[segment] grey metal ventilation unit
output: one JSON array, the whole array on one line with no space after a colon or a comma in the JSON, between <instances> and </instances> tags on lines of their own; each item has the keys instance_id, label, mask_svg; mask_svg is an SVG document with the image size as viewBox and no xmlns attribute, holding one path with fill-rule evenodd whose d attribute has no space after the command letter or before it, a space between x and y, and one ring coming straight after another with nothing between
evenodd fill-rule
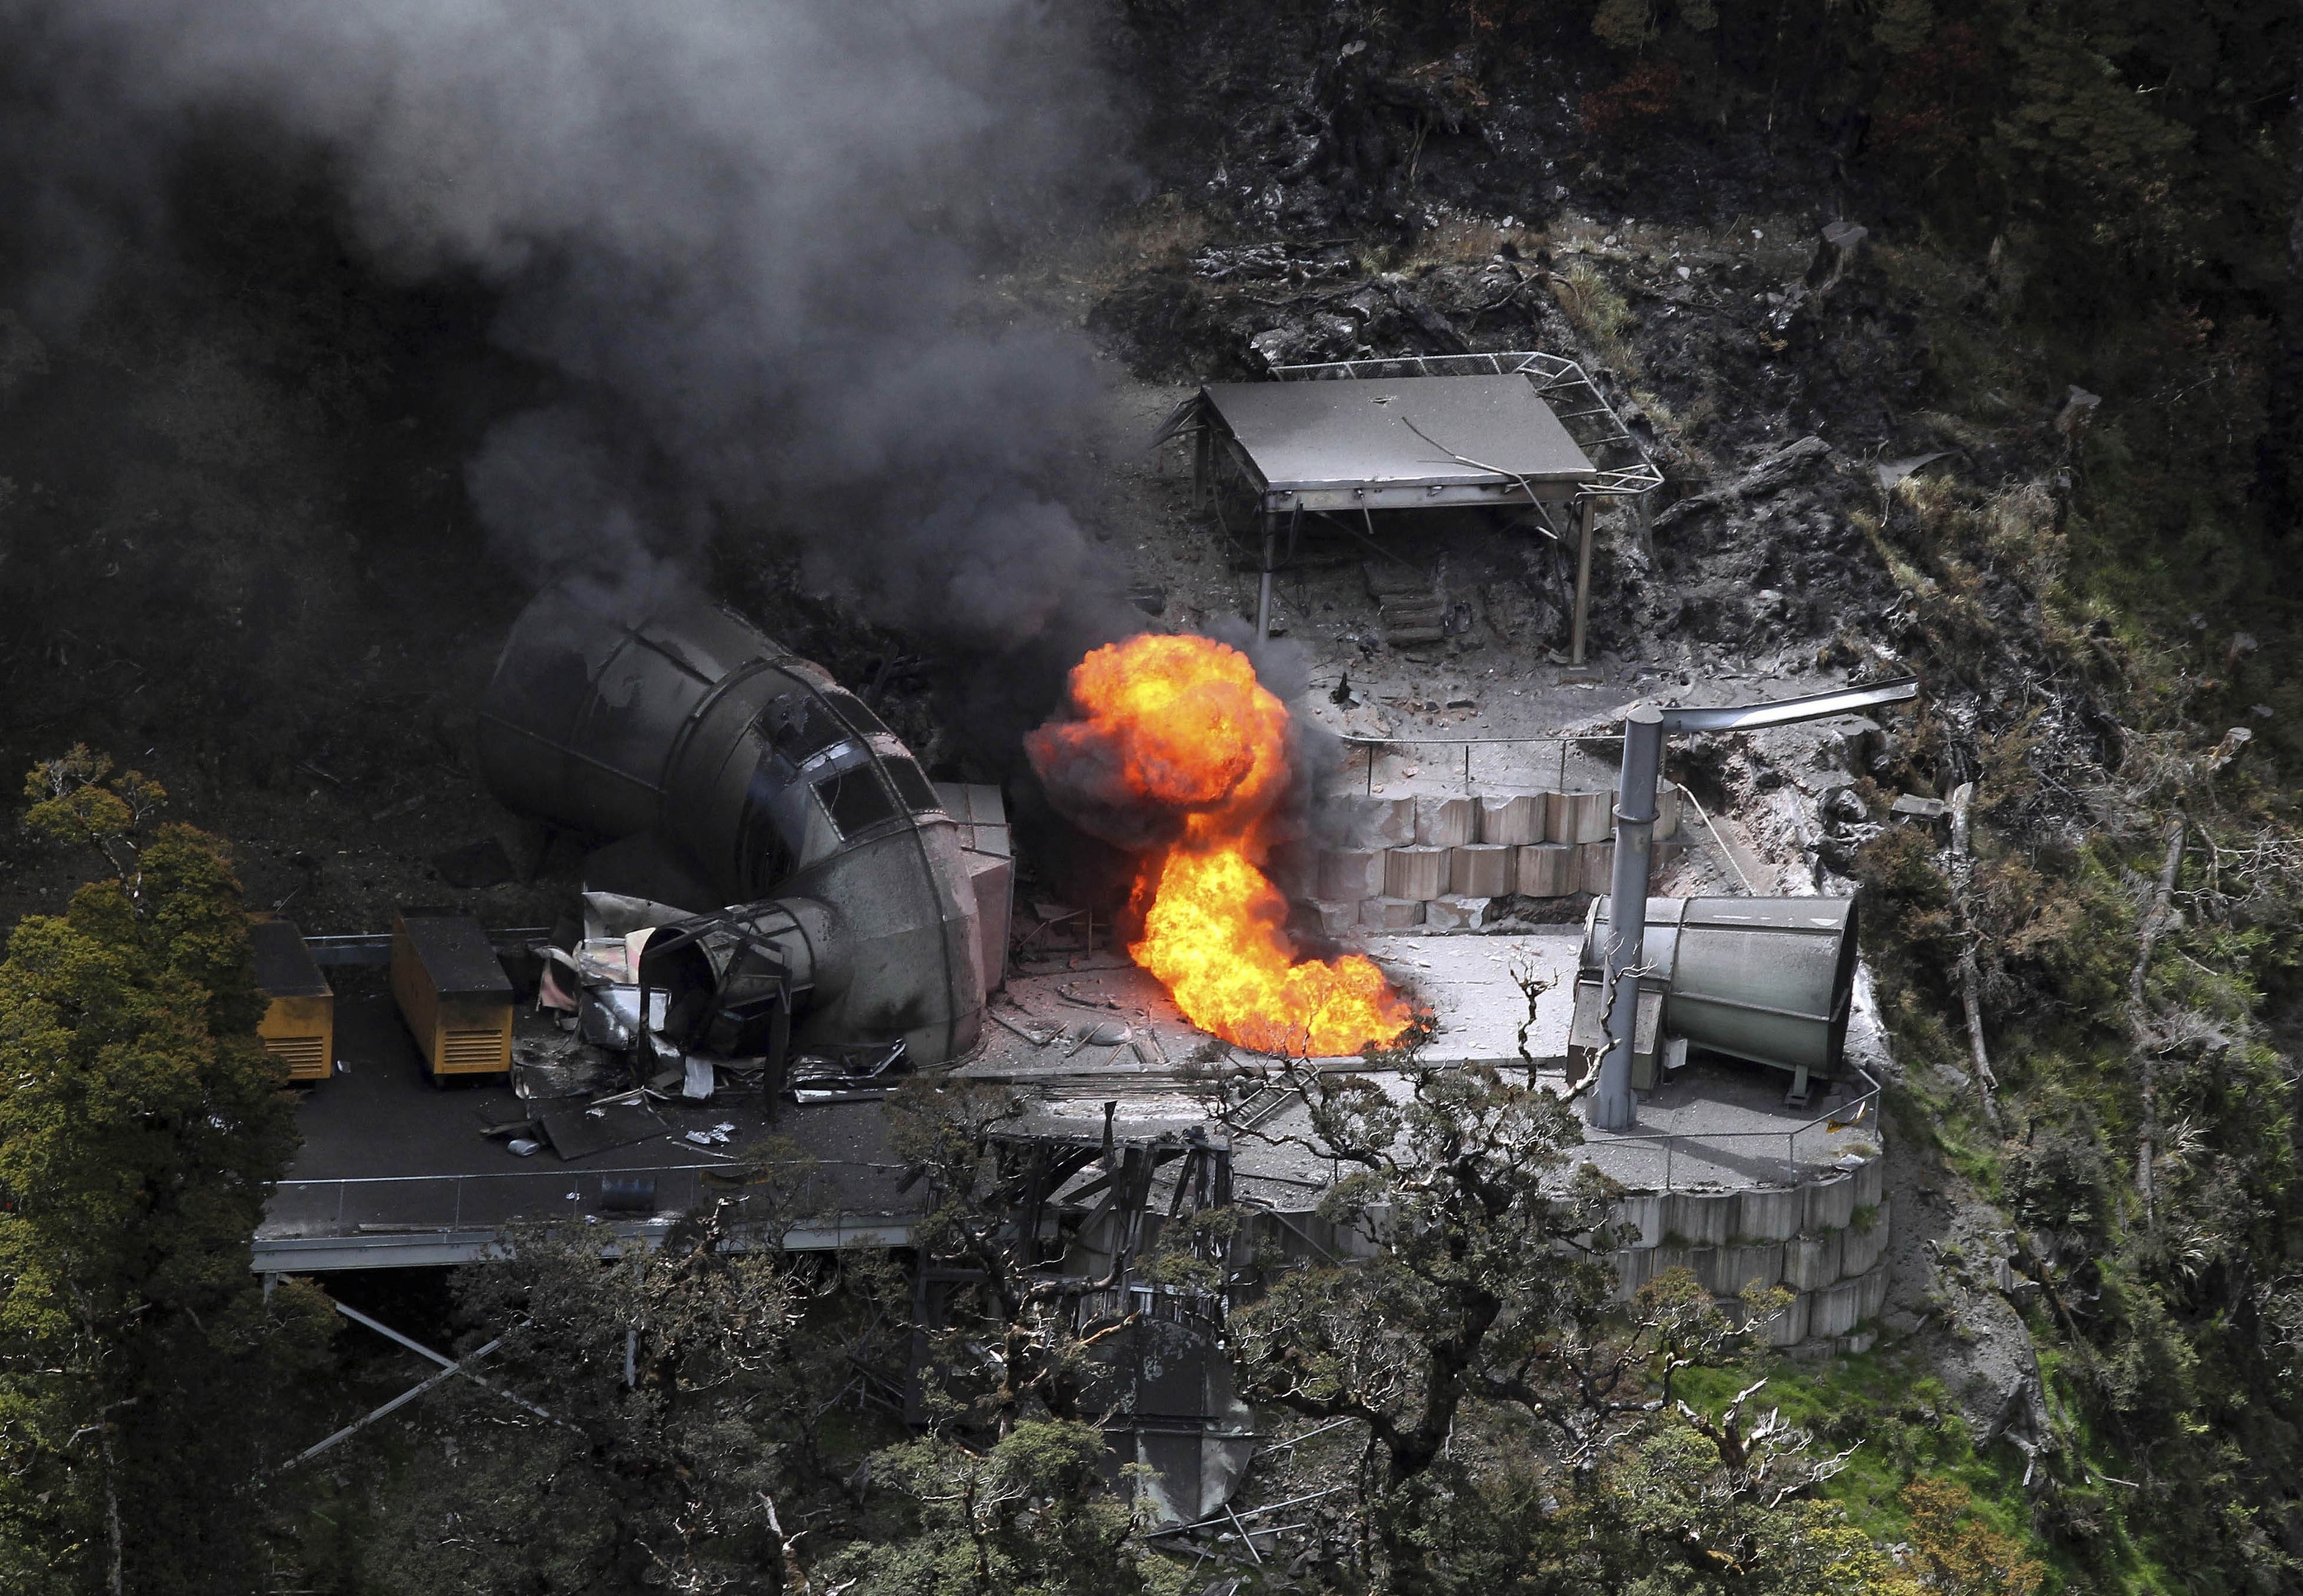
<instances>
[{"instance_id":1,"label":"grey metal ventilation unit","mask_svg":"<svg viewBox=\"0 0 2303 1596\"><path fill-rule=\"evenodd\" d=\"M961 832L914 757L873 712L818 666L795 656L727 611L691 595L662 600L628 614L577 587L559 586L540 594L516 621L478 711L482 777L506 806L558 826L611 840L650 836L709 893L712 902L680 903L718 924L688 944L759 987L772 965L789 995L791 1044L805 1047L902 1041L915 1063L941 1063L968 1052L982 1029L986 980Z\"/></svg>"}]
</instances>

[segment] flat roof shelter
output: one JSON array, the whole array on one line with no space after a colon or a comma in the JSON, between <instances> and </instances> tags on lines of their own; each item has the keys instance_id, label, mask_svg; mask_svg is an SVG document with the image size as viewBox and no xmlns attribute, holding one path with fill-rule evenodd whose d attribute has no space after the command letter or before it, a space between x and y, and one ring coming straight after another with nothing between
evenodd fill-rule
<instances>
[{"instance_id":1,"label":"flat roof shelter","mask_svg":"<svg viewBox=\"0 0 2303 1596\"><path fill-rule=\"evenodd\" d=\"M1593 520L1599 498L1638 495L1660 483L1660 475L1579 365L1556 357L1525 352L1408 357L1276 368L1273 381L1206 384L1170 416L1155 441L1194 435L1195 490L1221 507L1219 485L1228 477L1253 496L1264 550L1257 632L1267 636L1282 528L1291 552L1305 516L1324 518L1354 536L1372 535L1374 511L1480 507L1531 511L1562 542L1573 525L1578 552L1572 652L1577 664L1584 658Z\"/></svg>"}]
</instances>

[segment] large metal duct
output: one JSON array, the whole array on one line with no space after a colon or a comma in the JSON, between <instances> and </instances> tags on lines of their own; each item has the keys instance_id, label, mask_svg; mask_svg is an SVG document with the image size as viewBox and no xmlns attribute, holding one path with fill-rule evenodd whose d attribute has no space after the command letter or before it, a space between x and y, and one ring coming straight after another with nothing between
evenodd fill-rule
<instances>
[{"instance_id":1,"label":"large metal duct","mask_svg":"<svg viewBox=\"0 0 2303 1596\"><path fill-rule=\"evenodd\" d=\"M1662 1033L1686 1038L1693 1046L1829 1080L1842 1059L1851 1011L1857 949L1857 918L1854 899L1833 897L1736 897L1683 899L1647 898L1641 985L1663 993ZM1599 979L1609 922L1607 899L1595 899L1589 913L1580 961L1583 979Z\"/></svg>"},{"instance_id":2,"label":"large metal duct","mask_svg":"<svg viewBox=\"0 0 2303 1596\"><path fill-rule=\"evenodd\" d=\"M795 656L728 612L691 595L663 600L628 614L572 587L542 592L516 621L478 712L478 750L483 779L507 806L555 825L614 840L649 833L780 950L796 993L794 1043L812 1046L903 1040L913 1061L927 1065L957 1058L974 1045L982 1024L986 984L975 936L976 908L955 826L915 760L870 710L816 665Z\"/></svg>"}]
</instances>

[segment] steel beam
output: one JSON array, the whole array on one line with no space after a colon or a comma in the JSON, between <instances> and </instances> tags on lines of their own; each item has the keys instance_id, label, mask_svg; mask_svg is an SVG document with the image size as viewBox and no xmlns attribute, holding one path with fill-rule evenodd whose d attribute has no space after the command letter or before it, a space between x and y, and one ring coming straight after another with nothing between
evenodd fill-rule
<instances>
[{"instance_id":1,"label":"steel beam","mask_svg":"<svg viewBox=\"0 0 2303 1596\"><path fill-rule=\"evenodd\" d=\"M1573 602L1571 654L1573 665L1580 667L1586 662L1588 615L1597 502L1596 496L1586 495L1581 500L1577 569Z\"/></svg>"}]
</instances>

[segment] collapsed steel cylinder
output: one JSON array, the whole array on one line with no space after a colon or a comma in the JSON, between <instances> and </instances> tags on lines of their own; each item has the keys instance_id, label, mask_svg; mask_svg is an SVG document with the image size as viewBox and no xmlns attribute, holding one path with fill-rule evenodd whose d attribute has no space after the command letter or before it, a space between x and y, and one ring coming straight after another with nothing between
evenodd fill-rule
<instances>
[{"instance_id":1,"label":"collapsed steel cylinder","mask_svg":"<svg viewBox=\"0 0 2303 1596\"><path fill-rule=\"evenodd\" d=\"M1682 899L1647 898L1641 984L1663 994L1662 1030L1700 1049L1808 1074L1821 1081L1834 1079L1843 1053L1853 992L1858 923L1854 899L1829 897L1740 897ZM1580 962L1586 978L1602 970L1609 927L1609 903L1595 899L1588 917Z\"/></svg>"},{"instance_id":2,"label":"collapsed steel cylinder","mask_svg":"<svg viewBox=\"0 0 2303 1596\"><path fill-rule=\"evenodd\" d=\"M982 1027L986 986L975 935L976 903L963 864L957 829L917 761L872 710L816 665L795 656L724 609L688 594L628 608L595 592L564 584L543 592L517 619L479 708L477 740L482 778L506 806L553 825L614 842L648 833L710 890L713 903L679 905L699 911L730 905L777 927L807 986L794 1005L795 1042L804 1046L903 1041L915 1063L946 1063L973 1047Z\"/></svg>"}]
</instances>

